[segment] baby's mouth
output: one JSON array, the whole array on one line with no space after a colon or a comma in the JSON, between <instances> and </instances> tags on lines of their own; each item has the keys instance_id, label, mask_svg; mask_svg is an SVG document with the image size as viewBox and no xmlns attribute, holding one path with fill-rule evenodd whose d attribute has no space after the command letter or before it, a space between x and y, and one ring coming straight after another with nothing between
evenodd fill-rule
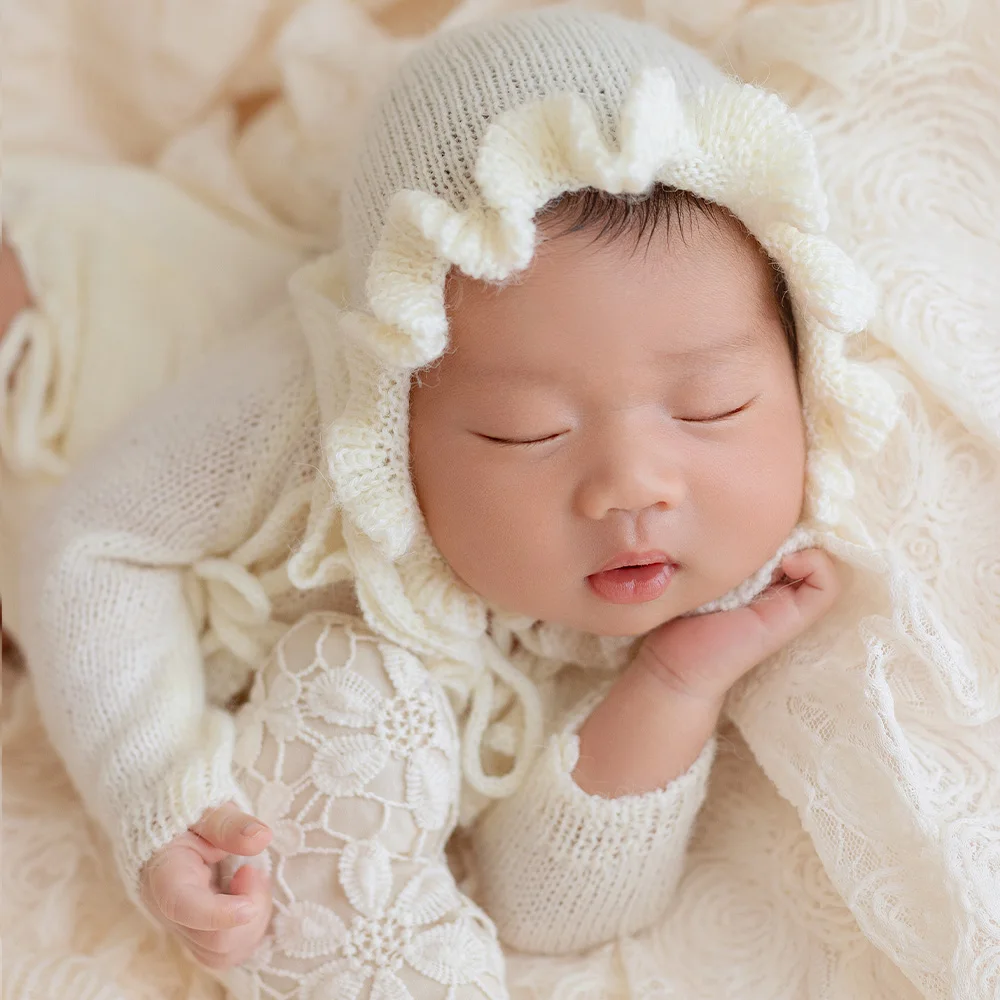
<instances>
[{"instance_id":1,"label":"baby's mouth","mask_svg":"<svg viewBox=\"0 0 1000 1000\"><path fill-rule=\"evenodd\" d=\"M608 603L617 604L642 604L658 599L667 589L678 567L667 553L658 552L624 553L612 560L601 570L587 577L588 584L595 595Z\"/></svg>"},{"instance_id":2,"label":"baby's mouth","mask_svg":"<svg viewBox=\"0 0 1000 1000\"><path fill-rule=\"evenodd\" d=\"M658 550L643 552L628 552L620 554L603 566L599 573L602 573L625 568L633 568L642 567L654 564L667 564L676 565L675 561L665 552Z\"/></svg>"}]
</instances>

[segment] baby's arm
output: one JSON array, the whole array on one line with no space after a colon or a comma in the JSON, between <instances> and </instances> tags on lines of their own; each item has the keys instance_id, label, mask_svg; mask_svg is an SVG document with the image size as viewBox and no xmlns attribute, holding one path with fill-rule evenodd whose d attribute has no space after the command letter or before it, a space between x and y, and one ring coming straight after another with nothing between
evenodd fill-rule
<instances>
[{"instance_id":1,"label":"baby's arm","mask_svg":"<svg viewBox=\"0 0 1000 1000\"><path fill-rule=\"evenodd\" d=\"M276 317L272 334L242 341L240 349L175 387L123 427L96 457L74 472L61 487L24 546L24 647L47 729L89 811L109 834L126 888L137 898L140 869L155 852L200 820L207 809L241 797L231 775L233 724L228 714L207 705L199 638L184 592L185 571L204 557L223 557L255 530L285 465L296 458L295 440L315 425L304 348L293 338L287 317Z\"/></svg>"},{"instance_id":2,"label":"baby's arm","mask_svg":"<svg viewBox=\"0 0 1000 1000\"><path fill-rule=\"evenodd\" d=\"M830 557L814 550L786 557L782 568L791 582L769 590L751 606L734 611L672 621L647 637L633 662L612 685L575 734L573 724L547 746L518 793L492 807L477 824L475 844L483 881L483 901L505 943L529 952L558 953L582 949L643 929L663 914L682 871L688 839L704 797L714 751L713 736L727 691L738 679L820 618L831 607L839 588Z\"/></svg>"}]
</instances>

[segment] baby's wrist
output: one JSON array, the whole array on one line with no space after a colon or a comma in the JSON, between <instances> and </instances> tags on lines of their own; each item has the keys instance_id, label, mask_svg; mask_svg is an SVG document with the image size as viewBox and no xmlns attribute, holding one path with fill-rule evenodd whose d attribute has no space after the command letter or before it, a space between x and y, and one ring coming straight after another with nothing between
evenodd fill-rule
<instances>
[{"instance_id":1,"label":"baby's wrist","mask_svg":"<svg viewBox=\"0 0 1000 1000\"><path fill-rule=\"evenodd\" d=\"M692 697L665 685L639 662L632 662L580 729L580 753L573 777L577 785L586 792L609 798L648 793L662 789L687 772L700 756L715 731L722 708L722 699Z\"/></svg>"},{"instance_id":2,"label":"baby's wrist","mask_svg":"<svg viewBox=\"0 0 1000 1000\"><path fill-rule=\"evenodd\" d=\"M643 643L628 669L629 672L644 676L649 683L650 694L665 704L671 705L677 710L717 721L728 693L728 687L711 678L698 678L696 670L680 673Z\"/></svg>"}]
</instances>

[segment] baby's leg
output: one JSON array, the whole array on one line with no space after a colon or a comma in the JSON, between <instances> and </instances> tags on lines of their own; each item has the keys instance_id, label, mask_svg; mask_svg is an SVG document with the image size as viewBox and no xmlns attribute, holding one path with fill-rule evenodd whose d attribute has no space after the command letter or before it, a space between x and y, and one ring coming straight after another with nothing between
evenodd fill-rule
<instances>
[{"instance_id":1,"label":"baby's leg","mask_svg":"<svg viewBox=\"0 0 1000 1000\"><path fill-rule=\"evenodd\" d=\"M307 616L282 639L258 677L250 701L238 717L237 761L239 776L257 816L272 826L275 836L268 854L275 908L269 936L249 964L224 978L237 1000L275 997L299 1000L481 1000L505 998L502 955L490 920L458 891L442 852L455 823L459 778L459 747L454 717L444 692L412 655L371 635L357 619L321 612Z\"/></svg>"}]
</instances>

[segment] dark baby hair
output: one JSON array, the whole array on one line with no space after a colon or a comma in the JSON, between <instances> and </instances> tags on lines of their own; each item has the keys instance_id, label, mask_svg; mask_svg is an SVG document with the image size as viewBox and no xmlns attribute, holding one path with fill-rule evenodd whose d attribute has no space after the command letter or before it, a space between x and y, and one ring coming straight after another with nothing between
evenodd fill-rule
<instances>
[{"instance_id":1,"label":"dark baby hair","mask_svg":"<svg viewBox=\"0 0 1000 1000\"><path fill-rule=\"evenodd\" d=\"M663 229L667 235L675 228L683 240L685 224L689 225L696 214L715 221L725 218L735 221L750 239L754 239L740 221L724 207L686 191L657 182L649 192L637 195L614 195L591 187L565 194L548 203L538 214L537 221L549 227L549 239L580 232L593 232L595 242L616 242L627 237L634 240L633 252L637 252L645 240L647 248L657 229ZM799 357L798 342L790 294L782 270L772 261L774 276L774 291L787 344L797 372Z\"/></svg>"}]
</instances>

